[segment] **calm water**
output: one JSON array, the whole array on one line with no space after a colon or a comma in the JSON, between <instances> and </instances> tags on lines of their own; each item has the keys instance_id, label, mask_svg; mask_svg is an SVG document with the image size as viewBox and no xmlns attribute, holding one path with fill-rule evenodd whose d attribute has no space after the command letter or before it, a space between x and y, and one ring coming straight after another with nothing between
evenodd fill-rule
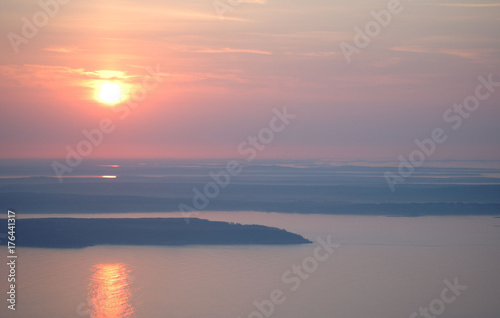
<instances>
[{"instance_id":1,"label":"calm water","mask_svg":"<svg viewBox=\"0 0 500 318\"><path fill-rule=\"evenodd\" d=\"M318 244L294 246L201 246L179 247L126 247L104 246L81 249L43 249L23 248L18 250L17 286L17 311L8 311L6 301L0 310L0 317L192 317L236 318L260 317L253 302L267 302L273 290L280 289L282 303L274 306L273 318L288 318L385 318L408 317L420 307L426 307L441 294L446 285L443 281L458 279L458 284L468 286L454 301L446 305L439 317L474 318L498 318L500 314L500 274L500 219L489 217L441 217L397 218L358 216L301 215L246 212L205 212L198 217L244 223L256 223L284 228L315 241L317 237L325 238L330 235L334 243L340 244L326 260L317 262L317 266L305 279L289 272L287 277L297 279L293 282L281 279L283 274L312 257ZM179 216L172 213L112 215L116 217ZM7 266L0 266L0 277L7 277Z\"/></svg>"}]
</instances>

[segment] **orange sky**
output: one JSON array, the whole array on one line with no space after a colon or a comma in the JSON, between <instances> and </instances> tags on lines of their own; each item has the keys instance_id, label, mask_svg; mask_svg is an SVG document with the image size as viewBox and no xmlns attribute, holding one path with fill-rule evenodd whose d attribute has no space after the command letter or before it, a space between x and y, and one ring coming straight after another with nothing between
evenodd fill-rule
<instances>
[{"instance_id":1,"label":"orange sky","mask_svg":"<svg viewBox=\"0 0 500 318\"><path fill-rule=\"evenodd\" d=\"M354 44L355 27L362 28L374 18L372 13L387 9L391 1L266 1L248 0L236 5L223 0L171 1L117 1L45 0L47 22L38 1L3 1L0 13L2 39L0 50L0 135L1 157L60 158L66 156L68 146L75 147L84 137L81 131L97 129L103 119L109 119L115 128L92 151L90 157L117 157L205 158L238 157L237 145L267 126L275 108L286 108L298 117L259 155L265 158L393 159L412 150L415 138L427 138L435 127L444 127L449 137L432 158L500 159L499 144L500 86L467 118L459 129L452 130L442 117L445 111L474 92L480 75L500 81L500 41L498 37L500 4L492 2L461 2L401 1L401 13L393 14L389 23L347 62L340 43ZM100 85L107 81L118 83L122 90L122 101L113 107L96 99ZM225 3L224 20L219 15L213 4ZM35 18L35 30L25 26ZM141 101L133 102L142 93Z\"/></svg>"}]
</instances>

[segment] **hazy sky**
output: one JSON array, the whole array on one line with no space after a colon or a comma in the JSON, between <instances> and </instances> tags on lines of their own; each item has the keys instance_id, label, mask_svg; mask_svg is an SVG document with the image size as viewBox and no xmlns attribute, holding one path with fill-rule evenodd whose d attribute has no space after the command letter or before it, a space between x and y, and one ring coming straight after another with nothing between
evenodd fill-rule
<instances>
[{"instance_id":1,"label":"hazy sky","mask_svg":"<svg viewBox=\"0 0 500 318\"><path fill-rule=\"evenodd\" d=\"M259 156L265 158L395 159L415 149L414 138L429 138L433 129L441 127L449 138L435 150L430 159L500 159L500 86L479 89L482 94L490 93L474 110L462 114L460 127L452 106L475 94L479 75L500 82L500 1L414 1L344 0L243 0L164 0L130 1L64 0L65 4L48 0L46 15L36 0L0 0L1 37L0 58L0 157L65 157L67 145L74 148L84 137L82 130L96 129L104 118L109 118L115 130L106 134L102 143L94 147L90 157L238 157L237 145L268 126L275 108L287 107L296 117ZM152 88L137 107L104 104L96 98L100 85L106 81L119 84L125 105L133 92L144 87ZM372 27L369 45L355 46L356 27L364 31L366 24ZM382 16L387 26L375 25L373 11L387 10L388 6L395 12ZM356 49L348 63L340 44ZM159 70L159 86L148 74L147 67ZM442 119L447 110L449 121ZM131 111L124 117L123 108Z\"/></svg>"}]
</instances>

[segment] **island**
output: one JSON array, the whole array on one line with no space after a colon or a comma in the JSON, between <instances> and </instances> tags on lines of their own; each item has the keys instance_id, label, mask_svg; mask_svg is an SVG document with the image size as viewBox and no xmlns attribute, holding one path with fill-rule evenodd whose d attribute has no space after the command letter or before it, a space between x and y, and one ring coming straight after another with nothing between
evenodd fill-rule
<instances>
[{"instance_id":1,"label":"island","mask_svg":"<svg viewBox=\"0 0 500 318\"><path fill-rule=\"evenodd\" d=\"M204 245L216 245L287 244L304 244L312 242L299 235L281 229L259 225L247 225L194 218L185 219L181 218L34 218L30 219L17 219L15 225L15 241L16 247L65 248L81 248L99 245L142 245L159 246ZM7 219L0 219L0 228L7 229ZM2 244L7 245L7 239L2 239Z\"/></svg>"}]
</instances>

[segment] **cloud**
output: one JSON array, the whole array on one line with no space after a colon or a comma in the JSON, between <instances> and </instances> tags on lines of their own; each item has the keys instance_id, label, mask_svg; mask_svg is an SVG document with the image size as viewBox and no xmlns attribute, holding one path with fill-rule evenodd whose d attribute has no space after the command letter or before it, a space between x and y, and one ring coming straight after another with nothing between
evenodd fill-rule
<instances>
[{"instance_id":1,"label":"cloud","mask_svg":"<svg viewBox=\"0 0 500 318\"><path fill-rule=\"evenodd\" d=\"M425 3L425 5L439 6L454 7L466 7L473 8L492 7L499 7L500 3Z\"/></svg>"},{"instance_id":2,"label":"cloud","mask_svg":"<svg viewBox=\"0 0 500 318\"><path fill-rule=\"evenodd\" d=\"M88 86L96 81L109 80L119 80L124 83L133 84L142 80L144 74L130 74L124 71L108 70L86 70L82 68L72 68L63 66L43 65L26 64L22 65L0 65L0 73L3 74L0 86L12 87L17 86L55 88L60 88L66 86Z\"/></svg>"},{"instance_id":3,"label":"cloud","mask_svg":"<svg viewBox=\"0 0 500 318\"><path fill-rule=\"evenodd\" d=\"M250 49L239 49L227 48L224 48L220 49L205 49L195 50L191 52L200 53L244 53L257 54L272 55L273 53L269 51L258 50Z\"/></svg>"},{"instance_id":4,"label":"cloud","mask_svg":"<svg viewBox=\"0 0 500 318\"><path fill-rule=\"evenodd\" d=\"M434 48L421 45L402 45L400 46L392 47L391 50L396 51L414 53L437 54L442 54L454 56L459 57L464 59L479 60L481 59L483 55L491 52L491 50L479 49L469 49L447 48L440 48L434 47Z\"/></svg>"},{"instance_id":5,"label":"cloud","mask_svg":"<svg viewBox=\"0 0 500 318\"><path fill-rule=\"evenodd\" d=\"M65 47L47 47L43 49L44 51L60 53L71 53L75 51L76 50L75 48Z\"/></svg>"},{"instance_id":6,"label":"cloud","mask_svg":"<svg viewBox=\"0 0 500 318\"><path fill-rule=\"evenodd\" d=\"M269 2L266 0L239 0L237 1L241 3L258 4L266 4Z\"/></svg>"},{"instance_id":7,"label":"cloud","mask_svg":"<svg viewBox=\"0 0 500 318\"><path fill-rule=\"evenodd\" d=\"M342 56L343 57L342 53L337 51L323 51L321 52L287 52L283 53L286 55L293 56L314 57L313 58L319 57L323 57Z\"/></svg>"}]
</instances>

